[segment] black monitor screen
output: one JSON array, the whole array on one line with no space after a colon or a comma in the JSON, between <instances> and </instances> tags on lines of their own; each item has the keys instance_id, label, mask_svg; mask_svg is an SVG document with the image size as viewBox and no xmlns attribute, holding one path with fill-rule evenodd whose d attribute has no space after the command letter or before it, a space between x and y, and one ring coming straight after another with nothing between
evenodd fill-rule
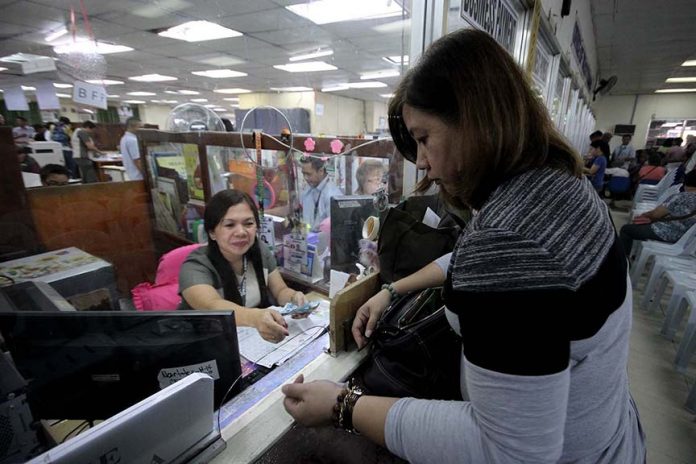
<instances>
[{"instance_id":1,"label":"black monitor screen","mask_svg":"<svg viewBox=\"0 0 696 464\"><path fill-rule=\"evenodd\" d=\"M105 419L129 407L193 372L209 373L215 380L215 408L219 407L224 395L241 373L235 320L233 312L185 311L149 313L108 311L104 312L24 312L0 313L0 331L19 371L29 383L28 400L35 419ZM237 384L228 397L235 395L239 388Z\"/></svg>"},{"instance_id":2,"label":"black monitor screen","mask_svg":"<svg viewBox=\"0 0 696 464\"><path fill-rule=\"evenodd\" d=\"M349 273L355 273L359 271L355 264L359 262L360 241L362 237L363 224L368 217L380 215L374 205L374 199L372 195L352 195L350 196L336 196L331 198L331 269Z\"/></svg>"}]
</instances>

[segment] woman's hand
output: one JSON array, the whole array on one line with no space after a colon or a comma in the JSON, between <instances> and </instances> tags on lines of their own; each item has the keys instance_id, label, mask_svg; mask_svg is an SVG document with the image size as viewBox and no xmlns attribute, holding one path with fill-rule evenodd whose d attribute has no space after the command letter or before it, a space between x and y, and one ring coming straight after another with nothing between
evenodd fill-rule
<instances>
[{"instance_id":1,"label":"woman's hand","mask_svg":"<svg viewBox=\"0 0 696 464\"><path fill-rule=\"evenodd\" d=\"M283 340L289 333L287 329L287 324L282 316L276 310L270 309L258 309L256 319L254 325L263 339L273 343L277 343Z\"/></svg>"},{"instance_id":2,"label":"woman's hand","mask_svg":"<svg viewBox=\"0 0 696 464\"><path fill-rule=\"evenodd\" d=\"M372 297L358 309L352 327L352 332L359 349L365 346L375 327L383 312L389 305L391 301L391 295L388 290L383 289Z\"/></svg>"},{"instance_id":3,"label":"woman's hand","mask_svg":"<svg viewBox=\"0 0 696 464\"><path fill-rule=\"evenodd\" d=\"M304 294L300 291L296 291L293 295L290 300L293 303L298 306L302 306L306 303L306 299Z\"/></svg>"},{"instance_id":4,"label":"woman's hand","mask_svg":"<svg viewBox=\"0 0 696 464\"><path fill-rule=\"evenodd\" d=\"M312 427L327 425L331 424L333 416L333 407L337 402L337 398L344 388L342 385L326 380L315 381L305 384L303 375L299 375L292 384L287 384L282 387L282 391L286 396L284 402L284 406L287 412L292 416L294 420L303 425Z\"/></svg>"}]
</instances>

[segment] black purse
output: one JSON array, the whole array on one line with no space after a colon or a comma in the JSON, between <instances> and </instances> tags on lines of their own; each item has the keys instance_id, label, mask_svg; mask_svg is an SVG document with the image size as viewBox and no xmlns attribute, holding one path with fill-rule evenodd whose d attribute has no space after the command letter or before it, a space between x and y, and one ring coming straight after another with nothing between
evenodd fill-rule
<instances>
[{"instance_id":1,"label":"black purse","mask_svg":"<svg viewBox=\"0 0 696 464\"><path fill-rule=\"evenodd\" d=\"M399 298L384 312L370 339L371 349L371 356L363 372L362 383L366 391L374 395L397 397L411 397L433 399L461 399L459 374L460 374L461 340L447 323L440 287L412 293Z\"/></svg>"},{"instance_id":2,"label":"black purse","mask_svg":"<svg viewBox=\"0 0 696 464\"><path fill-rule=\"evenodd\" d=\"M459 375L460 371L461 341L447 321L440 289L428 289L403 296L394 301L384 312L370 338L371 354L356 379L370 394L398 397L414 397L432 399L461 399ZM380 276L383 282L392 282L413 273L453 249L460 230L455 221L446 211L442 202L437 196L422 196L410 198L388 211L381 221L378 248L380 263ZM422 223L422 219L428 206L443 219L438 228L433 228Z\"/></svg>"}]
</instances>

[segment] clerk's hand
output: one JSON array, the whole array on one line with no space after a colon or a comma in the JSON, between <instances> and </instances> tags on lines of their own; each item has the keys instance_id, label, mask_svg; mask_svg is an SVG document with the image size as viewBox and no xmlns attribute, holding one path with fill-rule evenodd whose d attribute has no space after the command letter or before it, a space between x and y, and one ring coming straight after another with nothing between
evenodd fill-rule
<instances>
[{"instance_id":1,"label":"clerk's hand","mask_svg":"<svg viewBox=\"0 0 696 464\"><path fill-rule=\"evenodd\" d=\"M277 343L283 340L289 333L287 328L287 324L278 311L271 309L258 309L258 311L254 325L263 339L273 343Z\"/></svg>"},{"instance_id":2,"label":"clerk's hand","mask_svg":"<svg viewBox=\"0 0 696 464\"><path fill-rule=\"evenodd\" d=\"M358 309L352 327L352 333L359 349L365 346L383 312L389 305L391 301L391 295L388 290L383 289L372 297Z\"/></svg>"},{"instance_id":3,"label":"clerk's hand","mask_svg":"<svg viewBox=\"0 0 696 464\"><path fill-rule=\"evenodd\" d=\"M287 412L300 424L311 427L327 425L331 424L333 416L333 409L339 395L343 389L342 385L327 380L323 380L304 383L303 375L299 375L292 384L287 384L282 387L282 391L286 396L283 404Z\"/></svg>"},{"instance_id":4,"label":"clerk's hand","mask_svg":"<svg viewBox=\"0 0 696 464\"><path fill-rule=\"evenodd\" d=\"M290 300L293 303L298 306L302 306L306 303L306 299L304 294L302 292L298 291L293 294L293 295Z\"/></svg>"}]
</instances>

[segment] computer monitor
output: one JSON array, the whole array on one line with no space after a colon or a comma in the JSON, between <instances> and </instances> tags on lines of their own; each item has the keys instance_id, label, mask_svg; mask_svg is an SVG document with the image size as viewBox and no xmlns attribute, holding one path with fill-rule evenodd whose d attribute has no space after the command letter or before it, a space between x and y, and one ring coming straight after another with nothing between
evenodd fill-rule
<instances>
[{"instance_id":1,"label":"computer monitor","mask_svg":"<svg viewBox=\"0 0 696 464\"><path fill-rule=\"evenodd\" d=\"M370 195L351 195L349 196L336 196L331 198L331 269L351 273L359 272L355 265L359 260L359 242L362 238L362 230L365 220L371 216L380 216L374 204L374 197Z\"/></svg>"},{"instance_id":2,"label":"computer monitor","mask_svg":"<svg viewBox=\"0 0 696 464\"><path fill-rule=\"evenodd\" d=\"M34 419L106 419L191 373L200 372L208 374L215 379L215 408L219 407L225 393L241 375L241 370L235 321L233 312L186 311L147 313L118 311L88 312L0 312L0 331L19 371L29 383L27 397ZM238 381L229 397L240 391Z\"/></svg>"}]
</instances>

